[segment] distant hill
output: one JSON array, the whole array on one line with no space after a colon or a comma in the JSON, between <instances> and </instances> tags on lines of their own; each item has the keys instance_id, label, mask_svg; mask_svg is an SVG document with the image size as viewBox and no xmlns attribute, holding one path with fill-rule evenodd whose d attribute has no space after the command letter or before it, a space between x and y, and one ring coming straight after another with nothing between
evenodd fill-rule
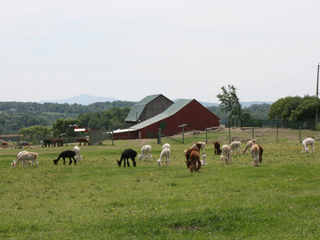
<instances>
[{"instance_id":1,"label":"distant hill","mask_svg":"<svg viewBox=\"0 0 320 240\"><path fill-rule=\"evenodd\" d=\"M93 103L100 102L108 102L106 101L112 102L117 100L119 99L106 97L101 97L93 96L85 94L83 94L70 98L58 100L52 100L48 101L48 100L39 101L38 103L44 103L46 102L63 104L65 103L70 104L70 105L75 103L83 105L89 105Z\"/></svg>"},{"instance_id":2,"label":"distant hill","mask_svg":"<svg viewBox=\"0 0 320 240\"><path fill-rule=\"evenodd\" d=\"M77 96L70 98L58 100L45 100L37 102L39 103L44 103L46 102L63 104L65 103L70 104L70 105L75 103L80 104L85 106L98 102L111 102L119 100L115 98L93 96L85 94L82 94ZM253 102L241 102L242 107L249 107L254 104L261 104L265 103L268 104L272 104L272 102L255 101ZM219 103L217 103L203 102L198 100L203 106L208 107L215 106L219 106ZM176 99L172 101L175 102L179 99ZM126 101L124 100L120 100L121 101Z\"/></svg>"}]
</instances>

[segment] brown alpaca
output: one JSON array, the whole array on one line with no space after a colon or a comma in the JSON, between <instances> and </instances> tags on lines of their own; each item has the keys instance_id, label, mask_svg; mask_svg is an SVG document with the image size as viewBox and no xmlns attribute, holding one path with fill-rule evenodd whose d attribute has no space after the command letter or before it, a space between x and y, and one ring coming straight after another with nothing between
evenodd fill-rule
<instances>
[{"instance_id":1,"label":"brown alpaca","mask_svg":"<svg viewBox=\"0 0 320 240\"><path fill-rule=\"evenodd\" d=\"M1 144L2 148L7 148L8 146L9 145L5 142L2 142Z\"/></svg>"},{"instance_id":2,"label":"brown alpaca","mask_svg":"<svg viewBox=\"0 0 320 240\"><path fill-rule=\"evenodd\" d=\"M216 155L220 155L221 153L220 144L217 140L214 144L214 149L215 147L214 154Z\"/></svg>"}]
</instances>

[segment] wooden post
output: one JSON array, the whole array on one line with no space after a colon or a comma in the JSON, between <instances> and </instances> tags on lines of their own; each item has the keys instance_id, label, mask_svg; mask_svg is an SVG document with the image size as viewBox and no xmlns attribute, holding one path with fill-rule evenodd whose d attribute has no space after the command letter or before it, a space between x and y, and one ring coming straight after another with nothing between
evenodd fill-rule
<instances>
[{"instance_id":1,"label":"wooden post","mask_svg":"<svg viewBox=\"0 0 320 240\"><path fill-rule=\"evenodd\" d=\"M207 128L205 129L206 133L206 145L207 143Z\"/></svg>"},{"instance_id":2,"label":"wooden post","mask_svg":"<svg viewBox=\"0 0 320 240\"><path fill-rule=\"evenodd\" d=\"M158 139L158 144L161 144L161 128L159 128Z\"/></svg>"},{"instance_id":3,"label":"wooden post","mask_svg":"<svg viewBox=\"0 0 320 240\"><path fill-rule=\"evenodd\" d=\"M254 127L252 127L252 139L254 139Z\"/></svg>"},{"instance_id":4,"label":"wooden post","mask_svg":"<svg viewBox=\"0 0 320 240\"><path fill-rule=\"evenodd\" d=\"M229 124L228 122L229 128L229 144L231 144L231 131L230 122L230 118L229 120Z\"/></svg>"},{"instance_id":5,"label":"wooden post","mask_svg":"<svg viewBox=\"0 0 320 240\"><path fill-rule=\"evenodd\" d=\"M182 129L182 142L184 145L184 126Z\"/></svg>"},{"instance_id":6,"label":"wooden post","mask_svg":"<svg viewBox=\"0 0 320 240\"><path fill-rule=\"evenodd\" d=\"M112 145L114 145L114 140L113 129L111 133Z\"/></svg>"}]
</instances>

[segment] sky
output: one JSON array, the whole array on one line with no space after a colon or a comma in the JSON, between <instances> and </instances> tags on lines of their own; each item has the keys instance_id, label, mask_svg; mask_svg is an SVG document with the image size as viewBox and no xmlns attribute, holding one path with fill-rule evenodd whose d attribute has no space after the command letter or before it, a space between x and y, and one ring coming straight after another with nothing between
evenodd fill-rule
<instances>
[{"instance_id":1,"label":"sky","mask_svg":"<svg viewBox=\"0 0 320 240\"><path fill-rule=\"evenodd\" d=\"M133 1L119 0L115 1L103 0L78 1L62 0L49 1L37 0L0 0L0 101L13 101L32 102L63 99L84 94L113 98L130 101L139 101L148 95L161 94L172 100L182 98L208 102L219 103L218 95L222 86L235 85L240 102L261 101L272 102L287 96L316 95L318 65L320 61L320 0L291 1L271 0L267 1L247 0L196 0L139 0Z\"/></svg>"}]
</instances>

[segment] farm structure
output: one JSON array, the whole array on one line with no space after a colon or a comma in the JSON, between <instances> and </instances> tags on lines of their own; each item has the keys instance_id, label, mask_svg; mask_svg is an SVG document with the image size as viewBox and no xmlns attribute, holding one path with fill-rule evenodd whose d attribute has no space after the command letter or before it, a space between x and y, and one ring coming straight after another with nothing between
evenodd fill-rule
<instances>
[{"instance_id":1,"label":"farm structure","mask_svg":"<svg viewBox=\"0 0 320 240\"><path fill-rule=\"evenodd\" d=\"M135 125L153 117L163 112L170 107L173 103L174 102L170 100L161 94L156 94L158 95L151 95L144 98L140 101L134 105L132 107L130 111L125 120L126 124L126 128L129 128Z\"/></svg>"},{"instance_id":2,"label":"farm structure","mask_svg":"<svg viewBox=\"0 0 320 240\"><path fill-rule=\"evenodd\" d=\"M200 103L194 99L180 99L163 112L153 117L131 127L127 129L121 130L117 130L113 132L114 140L123 139L134 139L157 138L157 134L160 128L163 135L172 136L182 131L181 126L187 124L189 127L192 126L193 130L202 130L206 128L216 127L220 127L220 119Z\"/></svg>"}]
</instances>

